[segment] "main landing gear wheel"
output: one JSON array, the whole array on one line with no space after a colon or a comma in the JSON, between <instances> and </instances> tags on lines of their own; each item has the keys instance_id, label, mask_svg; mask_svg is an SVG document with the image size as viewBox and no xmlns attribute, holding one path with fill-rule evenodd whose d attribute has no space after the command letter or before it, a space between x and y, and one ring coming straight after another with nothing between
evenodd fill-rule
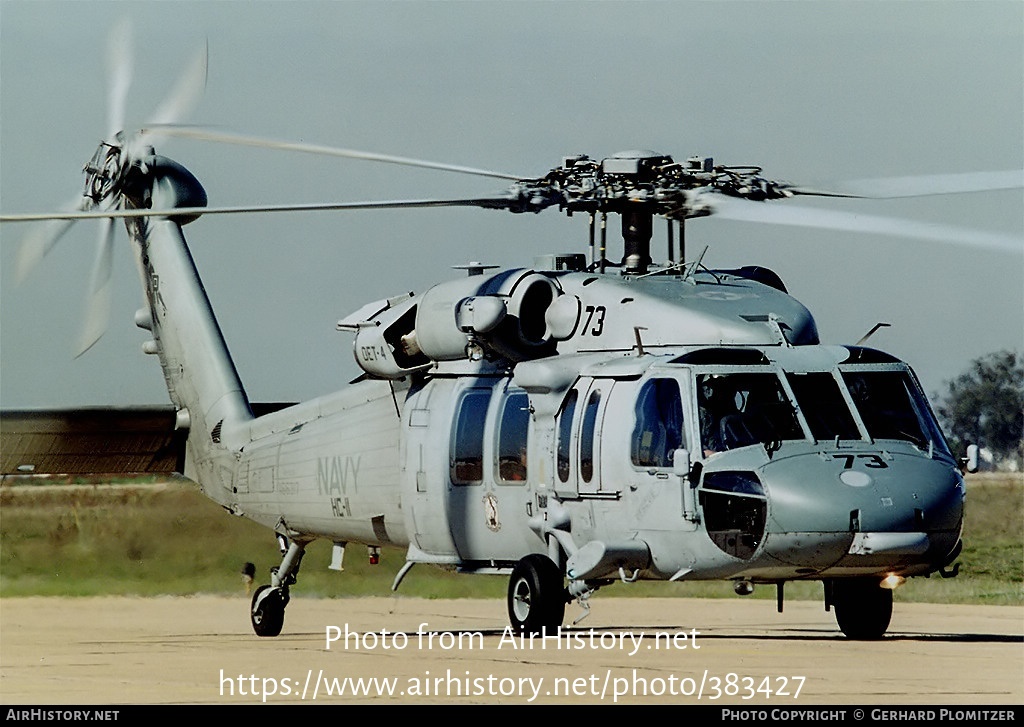
<instances>
[{"instance_id":1,"label":"main landing gear wheel","mask_svg":"<svg viewBox=\"0 0 1024 727\"><path fill-rule=\"evenodd\" d=\"M259 637L275 637L279 635L283 627L285 607L290 599L286 590L265 585L257 589L253 596L251 608L251 620L254 631Z\"/></svg>"},{"instance_id":2,"label":"main landing gear wheel","mask_svg":"<svg viewBox=\"0 0 1024 727\"><path fill-rule=\"evenodd\" d=\"M890 623L893 604L893 590L882 588L876 578L858 579L838 579L833 582L833 593L832 598L838 625L842 632L850 639L863 640L876 640L882 638Z\"/></svg>"},{"instance_id":3,"label":"main landing gear wheel","mask_svg":"<svg viewBox=\"0 0 1024 727\"><path fill-rule=\"evenodd\" d=\"M531 554L521 559L513 569L509 583L507 602L510 624L516 631L532 634L555 631L562 623L565 611L566 599L562 575L559 569L548 557L538 554Z\"/></svg>"}]
</instances>

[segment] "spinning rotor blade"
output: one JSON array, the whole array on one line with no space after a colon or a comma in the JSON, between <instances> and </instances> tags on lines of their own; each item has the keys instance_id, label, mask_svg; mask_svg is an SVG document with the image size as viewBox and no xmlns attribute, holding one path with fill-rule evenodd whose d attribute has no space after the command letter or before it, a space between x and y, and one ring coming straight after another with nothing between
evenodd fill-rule
<instances>
[{"instance_id":1,"label":"spinning rotor blade","mask_svg":"<svg viewBox=\"0 0 1024 727\"><path fill-rule=\"evenodd\" d=\"M186 216L272 212L286 212L415 208L440 207L476 207L494 209L504 209L515 203L515 199L507 195L497 195L493 197L454 199L393 200L380 201L265 205L226 207L205 207L177 208L168 210L130 209L53 213L36 213L5 215L0 216L0 222L25 222L45 220L65 220L115 218L182 217Z\"/></svg>"},{"instance_id":2,"label":"spinning rotor blade","mask_svg":"<svg viewBox=\"0 0 1024 727\"><path fill-rule=\"evenodd\" d=\"M1011 236L931 223L848 212L787 205L773 205L708 193L700 196L707 202L713 213L725 219L872 234L886 235L916 239L969 245L996 250L1019 253L1024 252L1024 239Z\"/></svg>"},{"instance_id":3,"label":"spinning rotor blade","mask_svg":"<svg viewBox=\"0 0 1024 727\"><path fill-rule=\"evenodd\" d=\"M1017 189L1024 187L1024 170L1010 170L1006 171L976 172L936 175L930 175L854 180L835 184L835 193L795 190L796 194L816 194L822 196L844 196L883 199L939 195Z\"/></svg>"},{"instance_id":4,"label":"spinning rotor blade","mask_svg":"<svg viewBox=\"0 0 1024 727\"><path fill-rule=\"evenodd\" d=\"M83 354L97 342L106 330L111 308L114 221L111 217L101 221L99 233L99 246L91 275L89 292L86 304L86 315L81 336L77 345L75 354L76 358Z\"/></svg>"},{"instance_id":5,"label":"spinning rotor blade","mask_svg":"<svg viewBox=\"0 0 1024 727\"><path fill-rule=\"evenodd\" d=\"M828 190L808 187L786 186L786 190L794 195L876 199L890 199L1004 190L1024 188L1024 170L972 172L937 175L925 175L855 180L831 183Z\"/></svg>"},{"instance_id":6,"label":"spinning rotor blade","mask_svg":"<svg viewBox=\"0 0 1024 727\"><path fill-rule=\"evenodd\" d=\"M486 177L513 180L525 179L530 177L444 163L321 145L275 140L190 126L160 125L156 122L142 130L143 135L153 133L209 141L264 148L356 159L446 171Z\"/></svg>"},{"instance_id":7,"label":"spinning rotor blade","mask_svg":"<svg viewBox=\"0 0 1024 727\"><path fill-rule=\"evenodd\" d=\"M108 94L108 129L107 140L113 142L117 134L124 129L126 109L126 101L133 74L133 60L131 23L125 18L113 28L108 43L108 52L107 56L109 84Z\"/></svg>"},{"instance_id":8,"label":"spinning rotor blade","mask_svg":"<svg viewBox=\"0 0 1024 727\"><path fill-rule=\"evenodd\" d=\"M150 117L150 124L155 126L176 124L188 116L198 103L204 93L207 81L208 69L208 44L204 44L180 76L175 86L154 113Z\"/></svg>"},{"instance_id":9,"label":"spinning rotor blade","mask_svg":"<svg viewBox=\"0 0 1024 727\"><path fill-rule=\"evenodd\" d=\"M172 89L150 117L149 129L136 132L126 144L130 157L136 158L145 154L143 147L158 144L166 135L159 130L166 128L173 128L190 114L204 94L208 75L208 42L197 52Z\"/></svg>"},{"instance_id":10,"label":"spinning rotor blade","mask_svg":"<svg viewBox=\"0 0 1024 727\"><path fill-rule=\"evenodd\" d=\"M130 21L126 18L115 24L108 37L107 52L108 94L107 101L107 133L105 138L110 145L120 144L119 134L124 126L127 94L131 84L133 73L132 29ZM74 214L92 209L95 205L91 198L82 195L64 207L69 216L50 216L46 218L47 224L37 226L26 235L19 252L16 269L16 280L21 284L70 228L76 218Z\"/></svg>"},{"instance_id":11,"label":"spinning rotor blade","mask_svg":"<svg viewBox=\"0 0 1024 727\"><path fill-rule=\"evenodd\" d=\"M149 142L137 134L126 140L123 133L127 97L133 73L131 25L126 19L112 28L107 47L108 86L107 107L108 136L84 170L86 174L86 191L62 212L57 214L0 216L0 221L42 220L47 222L29 231L24 240L17 263L17 279L22 281L78 219L100 219L98 249L91 276L83 331L76 348L76 357L80 356L97 342L106 329L112 299L112 270L115 218L120 216L122 175L143 155L150 153L145 147ZM152 117L156 125L177 123L191 111L205 90L207 71L207 47L202 47Z\"/></svg>"},{"instance_id":12,"label":"spinning rotor blade","mask_svg":"<svg viewBox=\"0 0 1024 727\"><path fill-rule=\"evenodd\" d=\"M19 284L28 276L68 230L77 218L73 217L48 216L35 219L48 220L47 224L39 225L28 232L23 240L20 248L16 265L16 279ZM61 213L67 215L76 215L90 209L93 203L89 198L83 197L66 207L72 212Z\"/></svg>"}]
</instances>

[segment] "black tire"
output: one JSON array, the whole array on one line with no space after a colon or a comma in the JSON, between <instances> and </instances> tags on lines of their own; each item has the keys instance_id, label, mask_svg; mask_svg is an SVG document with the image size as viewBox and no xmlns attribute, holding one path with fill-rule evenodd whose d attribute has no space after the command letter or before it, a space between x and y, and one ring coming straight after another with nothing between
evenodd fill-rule
<instances>
[{"instance_id":1,"label":"black tire","mask_svg":"<svg viewBox=\"0 0 1024 727\"><path fill-rule=\"evenodd\" d=\"M839 579L833 581L833 603L839 628L848 638L858 640L877 640L883 637L890 623L893 605L893 591L881 587L878 580L873 578Z\"/></svg>"},{"instance_id":2,"label":"black tire","mask_svg":"<svg viewBox=\"0 0 1024 727\"><path fill-rule=\"evenodd\" d=\"M279 588L273 588L267 584L257 589L253 597L251 607L251 620L254 632L261 637L275 637L279 635L283 627L285 607L288 600L287 595Z\"/></svg>"},{"instance_id":3,"label":"black tire","mask_svg":"<svg viewBox=\"0 0 1024 727\"><path fill-rule=\"evenodd\" d=\"M562 575L559 569L548 557L538 554L531 554L521 559L513 569L509 582L507 601L509 621L515 631L532 634L553 633L562 623L565 611L566 599Z\"/></svg>"}]
</instances>

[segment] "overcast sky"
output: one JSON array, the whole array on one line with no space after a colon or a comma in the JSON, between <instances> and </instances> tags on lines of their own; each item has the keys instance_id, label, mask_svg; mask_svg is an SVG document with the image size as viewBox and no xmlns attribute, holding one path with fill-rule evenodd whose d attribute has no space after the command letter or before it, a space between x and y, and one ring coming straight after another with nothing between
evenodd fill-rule
<instances>
[{"instance_id":1,"label":"overcast sky","mask_svg":"<svg viewBox=\"0 0 1024 727\"><path fill-rule=\"evenodd\" d=\"M127 15L134 26L136 61L127 125L143 125L197 48L209 42L209 85L190 121L260 135L382 152L538 176L576 152L599 158L624 149L654 149L677 157L705 155L724 163L761 165L769 178L807 184L875 177L1024 168L1024 4L1017 2L200 2L59 2L0 0L0 208L6 213L57 209L80 193L82 168L106 130L105 46L110 26ZM184 229L249 396L254 401L295 401L334 391L358 373L351 354L351 335L334 331L334 322L367 303L459 276L450 266L476 259L505 266L527 265L543 252L586 250L586 219L455 209L206 217ZM774 268L815 315L824 343L853 343L879 320L892 323L870 342L911 362L931 394L979 355L1006 348L1024 351L1024 255L879 236L756 225L710 218L688 224L689 250L710 246L704 262L722 269L755 263ZM96 240L96 225L80 221L24 285L15 286L13 264L24 226L0 225L0 404L5 408L167 403L158 363L140 352L145 336L131 322L142 296L124 230L119 230L113 317L107 335L81 359L72 359ZM196 173L214 205L446 196L498 191L501 181L174 139L159 149ZM1019 190L910 200L816 202L819 206L926 221L1024 237L1024 200Z\"/></svg>"}]
</instances>

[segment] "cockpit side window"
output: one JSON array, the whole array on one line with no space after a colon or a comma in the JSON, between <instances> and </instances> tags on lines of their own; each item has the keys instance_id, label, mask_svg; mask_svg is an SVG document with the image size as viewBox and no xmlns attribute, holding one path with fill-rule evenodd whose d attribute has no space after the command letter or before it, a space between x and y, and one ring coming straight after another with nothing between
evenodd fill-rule
<instances>
[{"instance_id":1,"label":"cockpit side window","mask_svg":"<svg viewBox=\"0 0 1024 727\"><path fill-rule=\"evenodd\" d=\"M597 415L601 400L601 391L595 388L589 396L583 414L580 436L580 476L584 483L589 483L593 479L594 469L594 461Z\"/></svg>"},{"instance_id":2,"label":"cockpit side window","mask_svg":"<svg viewBox=\"0 0 1024 727\"><path fill-rule=\"evenodd\" d=\"M923 449L932 446L948 454L948 448L928 405L907 373L903 371L843 371L843 379L872 439L893 439L909 441Z\"/></svg>"},{"instance_id":3,"label":"cockpit side window","mask_svg":"<svg viewBox=\"0 0 1024 727\"><path fill-rule=\"evenodd\" d=\"M577 389L572 389L566 399L559 417L556 459L557 471L559 479L563 483L568 482L570 475L571 434L574 415L578 397Z\"/></svg>"},{"instance_id":4,"label":"cockpit side window","mask_svg":"<svg viewBox=\"0 0 1024 727\"><path fill-rule=\"evenodd\" d=\"M673 452L683 446L683 418L682 401L678 382L674 379L655 378L646 382L638 395L635 412L636 422L632 436L631 457L633 464L640 467L671 467L673 463Z\"/></svg>"},{"instance_id":5,"label":"cockpit side window","mask_svg":"<svg viewBox=\"0 0 1024 727\"><path fill-rule=\"evenodd\" d=\"M818 441L833 440L837 438L846 440L861 439L861 435L846 402L843 398L836 380L831 373L787 373L786 376L814 437Z\"/></svg>"},{"instance_id":6,"label":"cockpit side window","mask_svg":"<svg viewBox=\"0 0 1024 727\"><path fill-rule=\"evenodd\" d=\"M778 441L804 439L804 434L796 417L794 408L782 387L779 378L773 373L737 373L716 375L698 375L698 409L700 420L702 446L705 456L734 448Z\"/></svg>"}]
</instances>

